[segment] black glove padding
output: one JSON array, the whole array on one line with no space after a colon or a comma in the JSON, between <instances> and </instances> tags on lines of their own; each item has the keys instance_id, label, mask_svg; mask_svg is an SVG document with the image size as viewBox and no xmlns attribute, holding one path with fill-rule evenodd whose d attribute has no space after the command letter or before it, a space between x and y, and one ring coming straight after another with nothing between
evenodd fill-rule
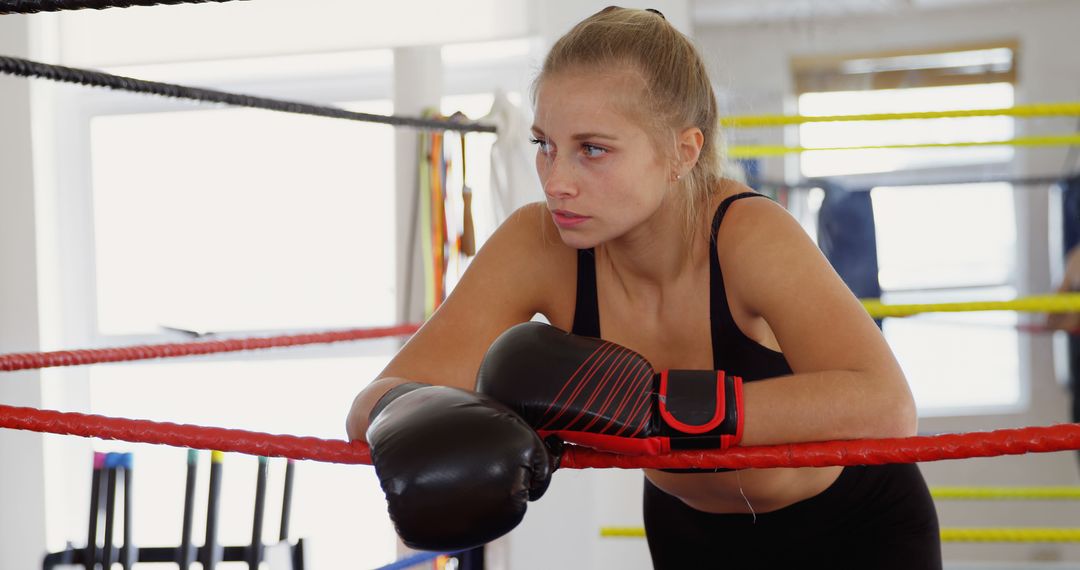
<instances>
[{"instance_id":1,"label":"black glove padding","mask_svg":"<svg viewBox=\"0 0 1080 570\"><path fill-rule=\"evenodd\" d=\"M497 338L484 357L478 373L477 390L507 405L544 437L555 436L567 442L618 453L656 455L680 449L723 449L741 443L744 422L742 378L716 370L654 370L651 363L642 355L630 349L605 340L574 335L540 322L527 322L513 326Z\"/></svg>"},{"instance_id":2,"label":"black glove padding","mask_svg":"<svg viewBox=\"0 0 1080 570\"><path fill-rule=\"evenodd\" d=\"M389 514L401 539L410 548L422 550L460 550L484 544L512 530L523 518L528 501L538 499L547 489L554 466L542 440L517 414L488 396L451 387L411 383L394 387L381 398L371 412L371 422L366 433L375 470L387 499Z\"/></svg>"}]
</instances>

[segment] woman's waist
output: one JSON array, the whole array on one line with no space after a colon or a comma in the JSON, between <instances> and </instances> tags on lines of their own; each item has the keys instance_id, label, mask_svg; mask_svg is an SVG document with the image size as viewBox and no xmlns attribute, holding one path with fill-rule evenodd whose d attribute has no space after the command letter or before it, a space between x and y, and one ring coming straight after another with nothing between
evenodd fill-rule
<instances>
[{"instance_id":1,"label":"woman's waist","mask_svg":"<svg viewBox=\"0 0 1080 570\"><path fill-rule=\"evenodd\" d=\"M750 469L717 473L673 473L645 469L645 474L653 484L661 490L681 500L694 509L715 513L762 513L774 511L820 494L837 480L842 470L841 466L821 468L773 469Z\"/></svg>"}]
</instances>

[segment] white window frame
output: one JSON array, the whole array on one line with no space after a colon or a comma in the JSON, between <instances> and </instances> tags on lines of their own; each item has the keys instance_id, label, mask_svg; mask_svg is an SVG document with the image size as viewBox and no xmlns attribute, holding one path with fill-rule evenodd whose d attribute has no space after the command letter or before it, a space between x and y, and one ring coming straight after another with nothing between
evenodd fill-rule
<instances>
[{"instance_id":1,"label":"white window frame","mask_svg":"<svg viewBox=\"0 0 1080 570\"><path fill-rule=\"evenodd\" d=\"M37 235L48 245L38 255L39 271L47 272L53 285L45 294L54 305L43 318L49 318L49 348L64 349L191 341L187 334L166 332L141 335L104 335L98 330L94 217L91 160L91 120L97 116L152 113L213 108L193 102L175 100L152 95L118 92L51 82L39 92L46 94L34 104L48 109L51 119L40 126L45 144L39 158L49 169L38 198L47 202L38 209ZM302 79L284 77L221 81L201 80L190 75L191 65L180 63L175 70L190 72L158 80L240 93L258 93L264 96L305 101L317 104L393 98L394 68L392 64L366 73L328 73L314 78L309 74ZM67 474L47 482L49 493L66 506L51 509L57 520L46 531L51 548L59 548L85 521L82 515L72 516L71 505L81 504L89 477L83 466L91 446L89 440L64 440L62 453L46 454L47 472ZM540 43L532 41L530 54L452 65L444 64L442 96L504 90L526 92ZM389 338L281 350L229 353L199 357L203 361L239 361L349 357L392 357L401 346L401 339ZM42 371L45 389L52 391L65 409L90 411L90 367L68 367ZM230 331L229 336L258 336L279 334L284 331ZM154 79L132 71L131 77ZM123 70L103 70L124 76Z\"/></svg>"},{"instance_id":2,"label":"white window frame","mask_svg":"<svg viewBox=\"0 0 1080 570\"><path fill-rule=\"evenodd\" d=\"M1029 351L1024 349L1023 333L1017 331L1015 348L1017 356L1017 379L1018 385L1017 400L1010 404L946 406L937 406L920 412L923 417L944 418L974 416L994 416L1020 414L1026 413L1030 409L1031 401L1031 371ZM932 295L937 292L955 292L969 290L984 290L998 288L1009 288L1018 292L1022 290L1018 273L1018 266L1014 266L1010 275L1005 281L971 285L932 287L913 287L898 289L890 289L882 288L882 298L891 293L906 295L925 293ZM965 166L934 169L935 174L929 177L923 172L922 177L932 186L936 180L962 180L965 175ZM1016 206L1017 193L1025 191L1014 186L1011 190L1014 207L1014 216L1018 216L1021 210ZM1018 234L1014 246L1018 262L1023 236ZM908 171L913 180L919 180L920 171ZM878 183L872 187L885 187L890 185ZM1024 318L1020 317L1017 324L1024 323ZM1014 217L1013 224L1017 223L1018 219ZM931 322L924 326L935 326ZM966 175L970 177L970 167Z\"/></svg>"},{"instance_id":3,"label":"white window frame","mask_svg":"<svg viewBox=\"0 0 1080 570\"><path fill-rule=\"evenodd\" d=\"M93 117L207 109L209 105L151 95L65 85L56 88L55 106L57 115L56 158L59 166L57 222L61 269L64 346L108 346L191 341L191 336L178 332L126 335L102 334L98 328L90 128ZM342 101L393 99L394 65L376 65L358 72L356 68L317 75L306 74L300 79L283 75L221 80L221 64L215 64L213 78L200 80L191 63L154 65L154 73L165 73L173 67L184 77L174 82L238 93L256 93L261 96L329 105ZM493 52L492 59L443 65L444 82L442 96L485 92L521 90L528 84L532 54L506 57ZM309 346L301 350L229 353L202 357L229 360L245 360L253 358L316 358L346 356L392 355L400 346L400 340L389 338L362 342ZM259 336L308 331L275 331L229 331L228 337ZM125 76L125 68L108 71ZM232 62L242 70L245 61ZM312 120L335 120L312 116Z\"/></svg>"},{"instance_id":4,"label":"white window frame","mask_svg":"<svg viewBox=\"0 0 1080 570\"><path fill-rule=\"evenodd\" d=\"M832 183L845 188L871 189L878 187L926 184L930 185L943 181L972 179L972 165L907 170L900 172L841 175L814 179L827 183ZM920 416L930 418L952 418L957 417L1016 415L1026 413L1031 407L1031 352L1026 349L1024 339L1018 334L1017 339L1018 384L1019 388L1017 401L1013 404L997 405L980 405L949 407L936 407L929 410L920 410ZM1004 179L1014 176L1011 163L988 163L977 167L981 177L988 179ZM1024 291L1018 275L1019 268L1017 266L1008 282L980 285L975 288L1010 287L1018 291ZM938 288L896 290L897 293L909 294L921 291L951 291L974 288L969 287L942 287ZM1014 211L1018 217L1023 212L1019 206L1017 194L1026 190L1013 187L1013 199L1017 206ZM1017 254L1024 249L1023 236L1018 234L1016 242ZM816 228L816 219L810 224L804 223L804 227ZM889 290L883 290L883 296L889 294Z\"/></svg>"}]
</instances>

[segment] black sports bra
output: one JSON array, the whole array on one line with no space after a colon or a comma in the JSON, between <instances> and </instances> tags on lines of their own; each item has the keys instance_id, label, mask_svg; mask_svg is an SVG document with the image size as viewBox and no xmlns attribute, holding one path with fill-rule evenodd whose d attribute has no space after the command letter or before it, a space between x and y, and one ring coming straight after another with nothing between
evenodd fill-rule
<instances>
[{"instance_id":1,"label":"black sports bra","mask_svg":"<svg viewBox=\"0 0 1080 570\"><path fill-rule=\"evenodd\" d=\"M768 348L747 337L737 326L731 314L725 290L721 269L718 261L716 240L720 224L730 204L739 199L763 196L753 192L745 192L727 198L719 206L712 221L710 248L710 310L711 334L714 368L743 376L744 382L793 374L783 354ZM580 335L601 338L595 268L595 256L592 249L578 250L577 293L572 333Z\"/></svg>"}]
</instances>

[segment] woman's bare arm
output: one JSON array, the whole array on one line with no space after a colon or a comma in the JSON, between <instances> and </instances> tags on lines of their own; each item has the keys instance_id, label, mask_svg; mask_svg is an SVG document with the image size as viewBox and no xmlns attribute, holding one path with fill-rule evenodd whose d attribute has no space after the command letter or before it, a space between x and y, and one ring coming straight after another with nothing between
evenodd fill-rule
<instances>
[{"instance_id":1,"label":"woman's bare arm","mask_svg":"<svg viewBox=\"0 0 1080 570\"><path fill-rule=\"evenodd\" d=\"M497 336L512 325L529 320L538 312L545 312L548 303L545 297L546 279L551 273L550 263L560 244L548 243L541 228L544 218L543 204L531 204L518 210L507 219L481 249L451 294L435 313L405 345L371 384L359 393L353 402L346 424L349 439L362 440L368 424L368 415L381 396L394 386L408 382L419 382L473 389L480 362L487 349Z\"/></svg>"},{"instance_id":2,"label":"woman's bare arm","mask_svg":"<svg viewBox=\"0 0 1080 570\"><path fill-rule=\"evenodd\" d=\"M737 201L721 229L719 255L730 297L751 314L762 317L773 332L795 375L745 384L746 419L743 445L754 445L856 438L901 437L915 435L917 418L913 399L902 371L879 329L796 221L782 207L767 200Z\"/></svg>"}]
</instances>

